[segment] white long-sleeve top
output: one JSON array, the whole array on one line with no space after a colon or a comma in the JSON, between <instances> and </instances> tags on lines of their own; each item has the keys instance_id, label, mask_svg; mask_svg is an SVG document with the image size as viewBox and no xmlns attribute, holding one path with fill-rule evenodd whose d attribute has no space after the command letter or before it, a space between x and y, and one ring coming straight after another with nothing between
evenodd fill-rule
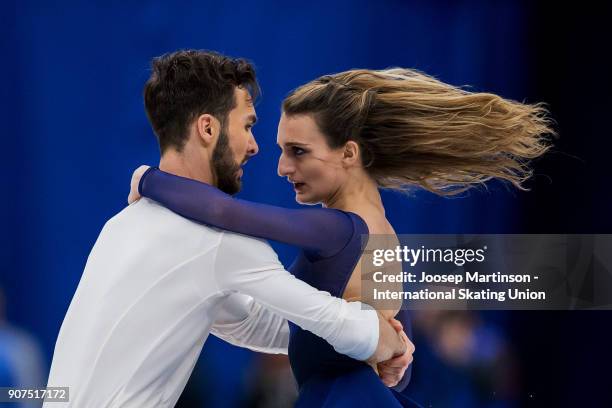
<instances>
[{"instance_id":1,"label":"white long-sleeve top","mask_svg":"<svg viewBox=\"0 0 612 408\"><path fill-rule=\"evenodd\" d=\"M204 226L181 217L150 200L143 198L122 211L105 224L91 252L81 279L58 335L48 382L49 387L69 387L69 403L45 403L49 407L173 407L181 394L210 332L234 344L262 352L287 353L288 320L326 339L338 352L363 360L374 354L378 341L378 318L376 312L358 302L346 302L316 289L297 279L283 268L273 250L265 241Z\"/></svg>"}]
</instances>

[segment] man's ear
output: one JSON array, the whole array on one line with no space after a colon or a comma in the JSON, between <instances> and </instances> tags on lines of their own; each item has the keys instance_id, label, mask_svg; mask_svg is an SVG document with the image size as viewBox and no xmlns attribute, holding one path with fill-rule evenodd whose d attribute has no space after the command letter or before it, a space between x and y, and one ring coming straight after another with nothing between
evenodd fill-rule
<instances>
[{"instance_id":1,"label":"man's ear","mask_svg":"<svg viewBox=\"0 0 612 408\"><path fill-rule=\"evenodd\" d=\"M209 114L203 114L198 116L196 120L196 129L198 138L203 142L205 146L213 145L215 141L219 134L220 128L220 122L213 116Z\"/></svg>"},{"instance_id":2,"label":"man's ear","mask_svg":"<svg viewBox=\"0 0 612 408\"><path fill-rule=\"evenodd\" d=\"M355 141L349 140L345 145L343 149L343 153L342 160L345 166L351 166L359 162L360 147Z\"/></svg>"}]
</instances>

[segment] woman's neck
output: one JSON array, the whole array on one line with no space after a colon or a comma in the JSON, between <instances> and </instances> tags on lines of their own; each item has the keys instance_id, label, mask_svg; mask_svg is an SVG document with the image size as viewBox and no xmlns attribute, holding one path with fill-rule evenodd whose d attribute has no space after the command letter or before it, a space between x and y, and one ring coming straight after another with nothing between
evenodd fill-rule
<instances>
[{"instance_id":1,"label":"woman's neck","mask_svg":"<svg viewBox=\"0 0 612 408\"><path fill-rule=\"evenodd\" d=\"M362 173L350 177L338 190L335 194L323 203L323 207L331 208L358 213L368 210L375 210L384 214L384 208L378 187L375 181L367 175Z\"/></svg>"}]
</instances>

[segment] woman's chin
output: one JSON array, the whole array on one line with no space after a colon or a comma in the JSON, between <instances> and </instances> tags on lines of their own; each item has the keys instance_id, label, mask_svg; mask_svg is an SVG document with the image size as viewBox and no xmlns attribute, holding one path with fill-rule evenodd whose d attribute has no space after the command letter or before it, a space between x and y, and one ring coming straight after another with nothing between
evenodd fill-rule
<instances>
[{"instance_id":1,"label":"woman's chin","mask_svg":"<svg viewBox=\"0 0 612 408\"><path fill-rule=\"evenodd\" d=\"M303 194L299 193L296 193L295 197L295 201L300 204L308 204L308 202L304 196L303 198Z\"/></svg>"},{"instance_id":2,"label":"woman's chin","mask_svg":"<svg viewBox=\"0 0 612 408\"><path fill-rule=\"evenodd\" d=\"M297 192L295 196L295 199L297 203L305 205L315 205L321 202L321 200L319 200L313 197L307 195L303 193Z\"/></svg>"}]
</instances>

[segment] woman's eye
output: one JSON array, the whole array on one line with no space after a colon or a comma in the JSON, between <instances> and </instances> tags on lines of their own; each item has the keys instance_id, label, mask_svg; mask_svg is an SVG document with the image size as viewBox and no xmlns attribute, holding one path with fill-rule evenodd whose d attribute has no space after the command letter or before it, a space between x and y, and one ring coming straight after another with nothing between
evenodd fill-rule
<instances>
[{"instance_id":1,"label":"woman's eye","mask_svg":"<svg viewBox=\"0 0 612 408\"><path fill-rule=\"evenodd\" d=\"M245 128L247 131L252 129L253 126L251 125L247 125Z\"/></svg>"},{"instance_id":2,"label":"woman's eye","mask_svg":"<svg viewBox=\"0 0 612 408\"><path fill-rule=\"evenodd\" d=\"M306 153L307 152L303 149L298 147L294 147L293 150L294 155L296 156L300 156Z\"/></svg>"}]
</instances>

